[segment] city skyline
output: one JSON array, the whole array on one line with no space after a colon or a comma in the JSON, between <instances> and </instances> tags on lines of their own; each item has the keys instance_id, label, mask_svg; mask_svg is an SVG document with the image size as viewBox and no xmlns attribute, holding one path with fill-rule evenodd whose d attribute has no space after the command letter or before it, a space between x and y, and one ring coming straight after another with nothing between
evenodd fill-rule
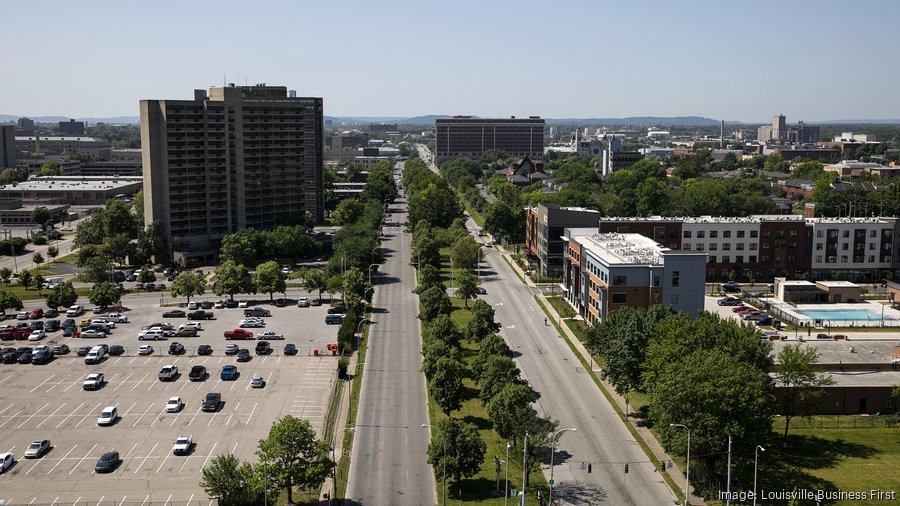
<instances>
[{"instance_id":1,"label":"city skyline","mask_svg":"<svg viewBox=\"0 0 900 506\"><path fill-rule=\"evenodd\" d=\"M265 9L235 10L242 5L160 2L154 8L105 2L70 4L52 1L41 5L18 3L6 6L10 23L5 33L20 49L9 54L7 65L20 77L4 83L0 101L0 114L82 117L139 116L139 99L190 98L189 90L227 83L283 85L303 96L323 96L326 116L409 117L434 114L470 114L483 117L530 116L569 118L653 116L698 116L751 123L766 123L774 113L809 122L845 119L898 119L900 92L893 84L900 75L890 51L893 45L887 30L868 29L864 45L844 41L848 13L835 1L759 2L752 8L719 2L611 4L575 2L553 7L538 2L454 4L454 9L412 2L319 4L269 3ZM900 4L872 0L861 9L889 19L900 12ZM72 37L60 50L62 36Z\"/></svg>"}]
</instances>

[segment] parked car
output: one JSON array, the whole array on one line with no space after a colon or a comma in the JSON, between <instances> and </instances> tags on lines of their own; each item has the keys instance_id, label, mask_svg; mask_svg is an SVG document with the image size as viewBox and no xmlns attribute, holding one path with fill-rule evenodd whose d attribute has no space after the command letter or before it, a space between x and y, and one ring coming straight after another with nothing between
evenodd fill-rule
<instances>
[{"instance_id":1,"label":"parked car","mask_svg":"<svg viewBox=\"0 0 900 506\"><path fill-rule=\"evenodd\" d=\"M110 345L108 354L112 356L119 356L124 354L125 353L125 349L123 346L119 345Z\"/></svg>"},{"instance_id":2,"label":"parked car","mask_svg":"<svg viewBox=\"0 0 900 506\"><path fill-rule=\"evenodd\" d=\"M231 381L236 380L239 374L236 366L230 364L224 366L220 374L220 379L224 381Z\"/></svg>"},{"instance_id":3,"label":"parked car","mask_svg":"<svg viewBox=\"0 0 900 506\"><path fill-rule=\"evenodd\" d=\"M310 305L313 306L320 306L321 304L321 302L319 298L317 297L312 297L310 300Z\"/></svg>"},{"instance_id":4,"label":"parked car","mask_svg":"<svg viewBox=\"0 0 900 506\"><path fill-rule=\"evenodd\" d=\"M286 344L283 351L284 355L295 355L299 352L294 344Z\"/></svg>"},{"instance_id":5,"label":"parked car","mask_svg":"<svg viewBox=\"0 0 900 506\"><path fill-rule=\"evenodd\" d=\"M277 307L285 307L286 303L285 299L284 298L280 298L275 301L276 308Z\"/></svg>"},{"instance_id":6,"label":"parked car","mask_svg":"<svg viewBox=\"0 0 900 506\"><path fill-rule=\"evenodd\" d=\"M29 318L30 313L28 312L22 311L24 312L19 312L16 317L17 320L28 320Z\"/></svg>"},{"instance_id":7,"label":"parked car","mask_svg":"<svg viewBox=\"0 0 900 506\"><path fill-rule=\"evenodd\" d=\"M197 352L197 354L202 356L205 355L211 355L213 351L212 347L210 345L206 344L202 344L198 347Z\"/></svg>"},{"instance_id":8,"label":"parked car","mask_svg":"<svg viewBox=\"0 0 900 506\"><path fill-rule=\"evenodd\" d=\"M239 321L239 327L244 328L261 328L265 326L265 324L263 321L256 319L244 319Z\"/></svg>"},{"instance_id":9,"label":"parked car","mask_svg":"<svg viewBox=\"0 0 900 506\"><path fill-rule=\"evenodd\" d=\"M271 312L267 309L260 307L254 307L252 308L248 308L244 310L244 317L271 317Z\"/></svg>"},{"instance_id":10,"label":"parked car","mask_svg":"<svg viewBox=\"0 0 900 506\"><path fill-rule=\"evenodd\" d=\"M721 284L723 292L738 292L742 289L739 283L731 281Z\"/></svg>"},{"instance_id":11,"label":"parked car","mask_svg":"<svg viewBox=\"0 0 900 506\"><path fill-rule=\"evenodd\" d=\"M50 440L46 439L40 439L32 442L25 451L23 455L26 458L40 458L49 450L50 446Z\"/></svg>"},{"instance_id":12,"label":"parked car","mask_svg":"<svg viewBox=\"0 0 900 506\"><path fill-rule=\"evenodd\" d=\"M102 373L92 373L87 376L83 382L83 390L97 390L102 386L105 381L104 374Z\"/></svg>"},{"instance_id":13,"label":"parked car","mask_svg":"<svg viewBox=\"0 0 900 506\"><path fill-rule=\"evenodd\" d=\"M257 337L258 340L283 340L284 338L283 334L280 334L273 331L266 331L258 334Z\"/></svg>"},{"instance_id":14,"label":"parked car","mask_svg":"<svg viewBox=\"0 0 900 506\"><path fill-rule=\"evenodd\" d=\"M138 354L143 356L146 355L150 355L154 353L154 348L150 345L145 345L147 344L139 346Z\"/></svg>"},{"instance_id":15,"label":"parked car","mask_svg":"<svg viewBox=\"0 0 900 506\"><path fill-rule=\"evenodd\" d=\"M164 365L158 374L158 379L163 382L168 381L174 381L178 376L178 370L177 366L173 365Z\"/></svg>"},{"instance_id":16,"label":"parked car","mask_svg":"<svg viewBox=\"0 0 900 506\"><path fill-rule=\"evenodd\" d=\"M4 473L5 471L13 465L14 461L14 456L12 452L8 452L0 454L0 474Z\"/></svg>"},{"instance_id":17,"label":"parked car","mask_svg":"<svg viewBox=\"0 0 900 506\"><path fill-rule=\"evenodd\" d=\"M53 320L49 320L44 323L43 329L47 332L54 332L60 330L60 321L55 319Z\"/></svg>"},{"instance_id":18,"label":"parked car","mask_svg":"<svg viewBox=\"0 0 900 506\"><path fill-rule=\"evenodd\" d=\"M106 333L100 330L96 329L87 329L82 331L80 335L81 338L106 338Z\"/></svg>"},{"instance_id":19,"label":"parked car","mask_svg":"<svg viewBox=\"0 0 900 506\"><path fill-rule=\"evenodd\" d=\"M32 331L39 330L44 330L44 322L42 321L33 321L29 324L29 328L33 329L32 330Z\"/></svg>"},{"instance_id":20,"label":"parked car","mask_svg":"<svg viewBox=\"0 0 900 506\"><path fill-rule=\"evenodd\" d=\"M186 315L188 319L193 320L212 320L214 317L214 313L210 311L197 310L192 312L191 312Z\"/></svg>"},{"instance_id":21,"label":"parked car","mask_svg":"<svg viewBox=\"0 0 900 506\"><path fill-rule=\"evenodd\" d=\"M171 355L179 355L184 353L185 351L184 347L181 343L177 342L172 342L169 347L168 353Z\"/></svg>"},{"instance_id":22,"label":"parked car","mask_svg":"<svg viewBox=\"0 0 900 506\"><path fill-rule=\"evenodd\" d=\"M100 457L95 465L95 473L106 473L114 471L120 462L120 457L118 451L110 451L105 453Z\"/></svg>"},{"instance_id":23,"label":"parked car","mask_svg":"<svg viewBox=\"0 0 900 506\"><path fill-rule=\"evenodd\" d=\"M266 341L259 341L255 348L255 353L258 355L266 355L271 354L273 350L270 344Z\"/></svg>"},{"instance_id":24,"label":"parked car","mask_svg":"<svg viewBox=\"0 0 900 506\"><path fill-rule=\"evenodd\" d=\"M163 318L183 318L187 315L185 311L176 309L177 310L171 310L167 311L162 314Z\"/></svg>"},{"instance_id":25,"label":"parked car","mask_svg":"<svg viewBox=\"0 0 900 506\"><path fill-rule=\"evenodd\" d=\"M189 310L197 310L198 308L199 307L197 302L196 301L192 301L188 303L187 308Z\"/></svg>"},{"instance_id":26,"label":"parked car","mask_svg":"<svg viewBox=\"0 0 900 506\"><path fill-rule=\"evenodd\" d=\"M97 421L98 425L103 426L108 426L114 423L118 416L117 407L113 406L108 406L102 410L99 416Z\"/></svg>"},{"instance_id":27,"label":"parked car","mask_svg":"<svg viewBox=\"0 0 900 506\"><path fill-rule=\"evenodd\" d=\"M308 307L309 305L309 299L306 297L299 297L297 302L297 306L300 307Z\"/></svg>"},{"instance_id":28,"label":"parked car","mask_svg":"<svg viewBox=\"0 0 900 506\"><path fill-rule=\"evenodd\" d=\"M214 305L213 304L213 308L218 309L224 309L225 307L225 303L222 301L216 301ZM203 308L206 309L208 308Z\"/></svg>"},{"instance_id":29,"label":"parked car","mask_svg":"<svg viewBox=\"0 0 900 506\"><path fill-rule=\"evenodd\" d=\"M17 364L27 364L31 363L32 357L32 352L30 349L27 351L21 351L17 359Z\"/></svg>"},{"instance_id":30,"label":"parked car","mask_svg":"<svg viewBox=\"0 0 900 506\"><path fill-rule=\"evenodd\" d=\"M173 446L173 453L178 456L190 454L193 448L194 444L191 436L186 436L182 435L177 438Z\"/></svg>"},{"instance_id":31,"label":"parked car","mask_svg":"<svg viewBox=\"0 0 900 506\"><path fill-rule=\"evenodd\" d=\"M138 341L151 340L160 340L167 339L162 330L143 330L138 335Z\"/></svg>"},{"instance_id":32,"label":"parked car","mask_svg":"<svg viewBox=\"0 0 900 506\"><path fill-rule=\"evenodd\" d=\"M240 349L238 345L236 344L227 344L224 351L226 355L234 355L238 353Z\"/></svg>"},{"instance_id":33,"label":"parked car","mask_svg":"<svg viewBox=\"0 0 900 506\"><path fill-rule=\"evenodd\" d=\"M239 302L234 300L235 299L228 299L224 302L224 306L227 308L235 308L239 306Z\"/></svg>"},{"instance_id":34,"label":"parked car","mask_svg":"<svg viewBox=\"0 0 900 506\"><path fill-rule=\"evenodd\" d=\"M342 324L344 319L344 315L340 314L327 314L325 318L325 324Z\"/></svg>"},{"instance_id":35,"label":"parked car","mask_svg":"<svg viewBox=\"0 0 900 506\"><path fill-rule=\"evenodd\" d=\"M257 374L252 377L250 385L253 388L263 388L265 385L265 381L261 376Z\"/></svg>"},{"instance_id":36,"label":"parked car","mask_svg":"<svg viewBox=\"0 0 900 506\"><path fill-rule=\"evenodd\" d=\"M52 360L54 356L52 351L48 349L43 349L36 351L32 354L31 363L34 365L40 365L45 364Z\"/></svg>"},{"instance_id":37,"label":"parked car","mask_svg":"<svg viewBox=\"0 0 900 506\"><path fill-rule=\"evenodd\" d=\"M759 326L772 325L773 323L773 318L770 316L765 316L756 320L756 325Z\"/></svg>"},{"instance_id":38,"label":"parked car","mask_svg":"<svg viewBox=\"0 0 900 506\"><path fill-rule=\"evenodd\" d=\"M39 319L44 317L44 313L43 309L39 308L38 308L31 310L28 315L29 319Z\"/></svg>"},{"instance_id":39,"label":"parked car","mask_svg":"<svg viewBox=\"0 0 900 506\"><path fill-rule=\"evenodd\" d=\"M58 344L54 346L53 350L55 355L64 355L69 353L70 349L68 345L64 344Z\"/></svg>"},{"instance_id":40,"label":"parked car","mask_svg":"<svg viewBox=\"0 0 900 506\"><path fill-rule=\"evenodd\" d=\"M79 316L84 313L84 308L80 305L74 305L70 306L66 312L66 316L72 318Z\"/></svg>"},{"instance_id":41,"label":"parked car","mask_svg":"<svg viewBox=\"0 0 900 506\"><path fill-rule=\"evenodd\" d=\"M214 304L210 301L202 301L200 304L200 308L205 310L212 309Z\"/></svg>"},{"instance_id":42,"label":"parked car","mask_svg":"<svg viewBox=\"0 0 900 506\"><path fill-rule=\"evenodd\" d=\"M174 336L179 337L197 337L197 332L196 328L190 327L186 327L184 328L179 328L174 334Z\"/></svg>"},{"instance_id":43,"label":"parked car","mask_svg":"<svg viewBox=\"0 0 900 506\"><path fill-rule=\"evenodd\" d=\"M729 296L718 300L717 303L720 306L739 306L743 304L741 300L737 298Z\"/></svg>"},{"instance_id":44,"label":"parked car","mask_svg":"<svg viewBox=\"0 0 900 506\"><path fill-rule=\"evenodd\" d=\"M179 329L188 328L192 328L198 331L198 332L203 330L201 322L193 321L189 321L189 322L179 325Z\"/></svg>"},{"instance_id":45,"label":"parked car","mask_svg":"<svg viewBox=\"0 0 900 506\"><path fill-rule=\"evenodd\" d=\"M118 323L129 323L129 320L127 316L120 313L112 313L104 317L105 321L109 322Z\"/></svg>"},{"instance_id":46,"label":"parked car","mask_svg":"<svg viewBox=\"0 0 900 506\"><path fill-rule=\"evenodd\" d=\"M240 328L229 331L224 332L225 339L232 340L232 339L239 340L248 340L254 338L254 334L241 328Z\"/></svg>"},{"instance_id":47,"label":"parked car","mask_svg":"<svg viewBox=\"0 0 900 506\"><path fill-rule=\"evenodd\" d=\"M202 381L206 378L207 370L205 366L199 365L195 365L191 367L189 374L189 379L192 381Z\"/></svg>"},{"instance_id":48,"label":"parked car","mask_svg":"<svg viewBox=\"0 0 900 506\"><path fill-rule=\"evenodd\" d=\"M205 397L202 404L202 411L211 412L217 411L219 409L221 402L221 394L217 393L208 393Z\"/></svg>"},{"instance_id":49,"label":"parked car","mask_svg":"<svg viewBox=\"0 0 900 506\"><path fill-rule=\"evenodd\" d=\"M244 300L242 300L238 302L238 308L247 308L248 306L248 301Z\"/></svg>"},{"instance_id":50,"label":"parked car","mask_svg":"<svg viewBox=\"0 0 900 506\"><path fill-rule=\"evenodd\" d=\"M54 308L50 308L44 312L44 318L56 318L59 316L59 312Z\"/></svg>"},{"instance_id":51,"label":"parked car","mask_svg":"<svg viewBox=\"0 0 900 506\"><path fill-rule=\"evenodd\" d=\"M27 339L30 341L38 341L42 339L46 336L46 334L44 330L35 330L30 333Z\"/></svg>"},{"instance_id":52,"label":"parked car","mask_svg":"<svg viewBox=\"0 0 900 506\"><path fill-rule=\"evenodd\" d=\"M166 412L172 413L176 413L180 411L185 406L180 396L176 396L168 399L167 403L165 408Z\"/></svg>"},{"instance_id":53,"label":"parked car","mask_svg":"<svg viewBox=\"0 0 900 506\"><path fill-rule=\"evenodd\" d=\"M237 359L236 357L237 362L246 362L250 361L252 357L247 349L240 349L237 353Z\"/></svg>"},{"instance_id":54,"label":"parked car","mask_svg":"<svg viewBox=\"0 0 900 506\"><path fill-rule=\"evenodd\" d=\"M90 352L91 348L90 346L83 346L76 349L76 356L80 357L84 357Z\"/></svg>"}]
</instances>

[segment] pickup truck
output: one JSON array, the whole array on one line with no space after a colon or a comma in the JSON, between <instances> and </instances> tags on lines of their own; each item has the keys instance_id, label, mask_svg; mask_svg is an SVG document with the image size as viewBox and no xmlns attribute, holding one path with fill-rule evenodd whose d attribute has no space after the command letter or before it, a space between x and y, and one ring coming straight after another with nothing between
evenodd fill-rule
<instances>
[{"instance_id":1,"label":"pickup truck","mask_svg":"<svg viewBox=\"0 0 900 506\"><path fill-rule=\"evenodd\" d=\"M210 320L214 318L214 313L209 311L199 310L187 314L187 318L191 320Z\"/></svg>"},{"instance_id":2,"label":"pickup truck","mask_svg":"<svg viewBox=\"0 0 900 506\"><path fill-rule=\"evenodd\" d=\"M193 446L192 436L189 435L187 436L182 435L177 438L174 444L173 449L173 453L176 455L186 455L190 453Z\"/></svg>"},{"instance_id":3,"label":"pickup truck","mask_svg":"<svg viewBox=\"0 0 900 506\"><path fill-rule=\"evenodd\" d=\"M161 370L158 376L160 381L171 381L175 380L178 374L177 366L173 365L165 365Z\"/></svg>"},{"instance_id":4,"label":"pickup truck","mask_svg":"<svg viewBox=\"0 0 900 506\"><path fill-rule=\"evenodd\" d=\"M224 332L224 337L227 339L245 340L249 340L254 338L254 334L246 330L239 328L229 331Z\"/></svg>"},{"instance_id":5,"label":"pickup truck","mask_svg":"<svg viewBox=\"0 0 900 506\"><path fill-rule=\"evenodd\" d=\"M205 379L207 371L205 367L201 365L196 365L191 368L189 373L189 377L190 381L202 381Z\"/></svg>"}]
</instances>

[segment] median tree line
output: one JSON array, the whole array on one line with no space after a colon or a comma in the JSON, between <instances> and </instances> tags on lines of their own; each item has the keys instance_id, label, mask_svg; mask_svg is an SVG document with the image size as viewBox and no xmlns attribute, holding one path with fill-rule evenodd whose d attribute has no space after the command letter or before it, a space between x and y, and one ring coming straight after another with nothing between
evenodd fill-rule
<instances>
[{"instance_id":1,"label":"median tree line","mask_svg":"<svg viewBox=\"0 0 900 506\"><path fill-rule=\"evenodd\" d=\"M333 467L332 461L327 457L329 449L327 442L318 440L314 430L307 420L288 415L273 422L267 437L259 441L257 453L258 463L245 462L229 453L216 456L202 471L200 485L209 496L218 499L221 506L254 506L262 503L264 494L268 493L267 499L274 505L280 491L286 491L289 505L293 503L293 491L297 489L310 491L321 487Z\"/></svg>"},{"instance_id":2,"label":"median tree line","mask_svg":"<svg viewBox=\"0 0 900 506\"><path fill-rule=\"evenodd\" d=\"M490 423L499 436L519 445L527 430L529 437L529 454L524 471L527 476L542 458L549 455L549 436L558 423L540 418L532 405L535 395L512 359L512 351L497 333L501 328L490 305L477 299L469 306L469 299L476 298L478 246L465 228L457 198L444 179L427 169L420 160L409 160L402 179L408 190L410 225L413 229L412 258L417 267L417 292L419 296L423 343L422 371L426 377L429 393L446 417L435 423L427 451L428 461L433 467L437 479L443 480L445 463L447 477L452 478L461 489L461 480L479 474L487 449L475 425L452 416L472 395L472 389L465 386L468 380L477 385L475 394L488 415ZM452 262L456 296L464 300L471 317L462 329L450 318L454 308L441 275L442 248L447 248ZM478 346L475 358L466 361L460 345L465 342L469 347Z\"/></svg>"},{"instance_id":3,"label":"median tree line","mask_svg":"<svg viewBox=\"0 0 900 506\"><path fill-rule=\"evenodd\" d=\"M766 445L772 438L772 419L778 410L786 416L785 442L790 419L796 416L809 416L830 377L814 370L815 349L786 345L773 361L771 342L759 339L754 326L704 312L694 319L662 305L645 309L624 308L612 312L600 323L588 329L587 345L591 352L604 357L605 365L602 375L621 396L640 391L649 397L646 413L666 450L681 455L687 454L687 431L669 424L683 424L691 429L691 481L699 489L712 492L725 478L728 436L732 436L733 466L753 465L754 450L758 444ZM776 380L782 386L777 397L775 391ZM739 483L736 488L747 485L751 483Z\"/></svg>"}]
</instances>

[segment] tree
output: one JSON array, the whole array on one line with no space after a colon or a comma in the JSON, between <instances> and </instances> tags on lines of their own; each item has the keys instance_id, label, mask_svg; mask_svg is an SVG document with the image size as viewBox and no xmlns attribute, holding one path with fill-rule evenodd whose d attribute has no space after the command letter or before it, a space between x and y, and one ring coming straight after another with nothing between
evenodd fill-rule
<instances>
[{"instance_id":1,"label":"tree","mask_svg":"<svg viewBox=\"0 0 900 506\"><path fill-rule=\"evenodd\" d=\"M47 250L47 255L51 260L51 261L55 259L58 256L59 252L58 248L55 246L49 246Z\"/></svg>"},{"instance_id":2,"label":"tree","mask_svg":"<svg viewBox=\"0 0 900 506\"><path fill-rule=\"evenodd\" d=\"M111 237L119 234L123 234L129 238L136 238L138 231L138 224L130 205L119 199L114 199L107 201L100 214L104 237Z\"/></svg>"},{"instance_id":3,"label":"tree","mask_svg":"<svg viewBox=\"0 0 900 506\"><path fill-rule=\"evenodd\" d=\"M486 445L480 435L476 426L458 419L450 418L445 418L434 424L431 440L427 448L428 463L433 466L436 479L441 480L452 476L457 485L463 477L472 477L478 473L483 462L486 451ZM446 477L443 470L446 469Z\"/></svg>"},{"instance_id":4,"label":"tree","mask_svg":"<svg viewBox=\"0 0 900 506\"><path fill-rule=\"evenodd\" d=\"M285 488L288 494L288 503L292 503L292 487L309 488L320 487L330 473L333 463L327 457L329 447L327 443L316 438L316 433L307 420L288 415L273 422L267 437L259 441L257 455L260 460L260 465L265 466L268 474L279 486Z\"/></svg>"},{"instance_id":5,"label":"tree","mask_svg":"<svg viewBox=\"0 0 900 506\"><path fill-rule=\"evenodd\" d=\"M0 279L2 279L3 283L8 283L12 275L12 271L8 268L6 267L2 267L4 268L0 268Z\"/></svg>"},{"instance_id":6,"label":"tree","mask_svg":"<svg viewBox=\"0 0 900 506\"><path fill-rule=\"evenodd\" d=\"M138 276L138 280L142 283L151 283L155 281L156 277L155 273L146 267L142 267L140 271Z\"/></svg>"},{"instance_id":7,"label":"tree","mask_svg":"<svg viewBox=\"0 0 900 506\"><path fill-rule=\"evenodd\" d=\"M230 260L226 260L219 265L215 270L215 274L214 293L219 296L226 294L233 300L235 294L240 293L250 293L253 289L253 283L248 269L243 265L237 264Z\"/></svg>"},{"instance_id":8,"label":"tree","mask_svg":"<svg viewBox=\"0 0 900 506\"><path fill-rule=\"evenodd\" d=\"M19 277L19 284L27 289L31 286L32 276L31 272L24 269L21 273Z\"/></svg>"},{"instance_id":9,"label":"tree","mask_svg":"<svg viewBox=\"0 0 900 506\"><path fill-rule=\"evenodd\" d=\"M0 292L0 313L4 313L8 309L22 310L23 304L20 298L16 295L14 293L4 290Z\"/></svg>"},{"instance_id":10,"label":"tree","mask_svg":"<svg viewBox=\"0 0 900 506\"><path fill-rule=\"evenodd\" d=\"M613 386L619 395L626 395L629 391L641 388L641 372L646 352L655 327L658 323L675 314L669 306L655 305L645 309L626 307L609 312L606 319L587 330L587 345L592 352L603 357L606 363L602 374Z\"/></svg>"},{"instance_id":11,"label":"tree","mask_svg":"<svg viewBox=\"0 0 900 506\"><path fill-rule=\"evenodd\" d=\"M513 446L517 445L518 438L524 435L533 422L537 418L537 414L532 405L533 395L531 388L525 385L514 383L510 383L503 387L490 401L487 406L487 412L492 422L494 428L501 437L512 440Z\"/></svg>"},{"instance_id":12,"label":"tree","mask_svg":"<svg viewBox=\"0 0 900 506\"><path fill-rule=\"evenodd\" d=\"M357 268L353 268L346 271L342 278L342 289L344 296L344 300L347 306L351 311L355 311L359 306L365 294L368 285L365 274Z\"/></svg>"},{"instance_id":13,"label":"tree","mask_svg":"<svg viewBox=\"0 0 900 506\"><path fill-rule=\"evenodd\" d=\"M326 291L331 294L333 299L333 294L338 293L342 293L343 289L343 278L340 274L336 274L327 278L326 283Z\"/></svg>"},{"instance_id":14,"label":"tree","mask_svg":"<svg viewBox=\"0 0 900 506\"><path fill-rule=\"evenodd\" d=\"M249 231L243 230L223 237L220 249L220 260L225 261L230 260L237 264L249 265L250 266L254 265L257 255L254 239Z\"/></svg>"},{"instance_id":15,"label":"tree","mask_svg":"<svg viewBox=\"0 0 900 506\"><path fill-rule=\"evenodd\" d=\"M451 247L450 254L456 268L461 268L471 270L476 270L478 260L480 247L471 235L467 234L458 238Z\"/></svg>"},{"instance_id":16,"label":"tree","mask_svg":"<svg viewBox=\"0 0 900 506\"><path fill-rule=\"evenodd\" d=\"M437 361L431 378L428 383L429 391L444 413L449 416L450 412L460 408L465 391L463 380L466 375L465 365L459 361L448 357L442 357Z\"/></svg>"},{"instance_id":17,"label":"tree","mask_svg":"<svg viewBox=\"0 0 900 506\"><path fill-rule=\"evenodd\" d=\"M173 297L186 296L189 304L190 298L195 295L200 295L204 293L207 287L204 275L186 271L179 274L173 280L170 287L170 292Z\"/></svg>"},{"instance_id":18,"label":"tree","mask_svg":"<svg viewBox=\"0 0 900 506\"><path fill-rule=\"evenodd\" d=\"M78 296L72 283L68 281L55 287L47 297L46 302L48 306L55 309L59 307L68 307L74 305L77 300Z\"/></svg>"},{"instance_id":19,"label":"tree","mask_svg":"<svg viewBox=\"0 0 900 506\"><path fill-rule=\"evenodd\" d=\"M36 233L31 235L31 242L35 245L46 245L48 241L47 236L43 234L40 234Z\"/></svg>"},{"instance_id":20,"label":"tree","mask_svg":"<svg viewBox=\"0 0 900 506\"><path fill-rule=\"evenodd\" d=\"M258 266L256 271L253 276L254 284L258 292L270 293L270 300L273 300L273 293L278 292L284 292L286 289L286 283L281 268L277 262L273 261L268 261Z\"/></svg>"},{"instance_id":21,"label":"tree","mask_svg":"<svg viewBox=\"0 0 900 506\"><path fill-rule=\"evenodd\" d=\"M818 371L812 367L817 357L817 349L812 347L805 347L798 345L785 345L778 355L774 369L776 382L780 384L779 395L785 422L784 439L787 440L790 421L796 416L810 416L818 399L824 394L822 387L834 384L834 380L829 374Z\"/></svg>"},{"instance_id":22,"label":"tree","mask_svg":"<svg viewBox=\"0 0 900 506\"><path fill-rule=\"evenodd\" d=\"M511 358L500 355L490 355L486 360L478 378L479 388L480 386L479 397L483 405L487 405L490 400L509 384L522 383L520 376L520 371Z\"/></svg>"},{"instance_id":23,"label":"tree","mask_svg":"<svg viewBox=\"0 0 900 506\"><path fill-rule=\"evenodd\" d=\"M107 237L104 243L106 245L106 249L114 260L120 265L124 264L127 257L132 253L133 247L130 238L124 234L117 234L112 236Z\"/></svg>"},{"instance_id":24,"label":"tree","mask_svg":"<svg viewBox=\"0 0 900 506\"><path fill-rule=\"evenodd\" d=\"M36 290L41 290L43 286L46 281L43 275L39 271L32 277L32 285Z\"/></svg>"},{"instance_id":25,"label":"tree","mask_svg":"<svg viewBox=\"0 0 900 506\"><path fill-rule=\"evenodd\" d=\"M33 209L31 217L33 222L39 225L42 225L52 220L52 216L49 210L46 207L40 206Z\"/></svg>"},{"instance_id":26,"label":"tree","mask_svg":"<svg viewBox=\"0 0 900 506\"><path fill-rule=\"evenodd\" d=\"M41 265L44 261L44 257L38 252L37 252L33 254L32 258L33 262L37 265Z\"/></svg>"},{"instance_id":27,"label":"tree","mask_svg":"<svg viewBox=\"0 0 900 506\"><path fill-rule=\"evenodd\" d=\"M101 255L91 259L84 265L84 269L81 275L81 279L84 281L96 284L109 281L112 268L111 262L108 257Z\"/></svg>"},{"instance_id":28,"label":"tree","mask_svg":"<svg viewBox=\"0 0 900 506\"><path fill-rule=\"evenodd\" d=\"M420 320L427 322L442 314L450 314L452 307L451 301L442 287L430 287L419 294L420 305L422 309L419 315Z\"/></svg>"},{"instance_id":29,"label":"tree","mask_svg":"<svg viewBox=\"0 0 900 506\"><path fill-rule=\"evenodd\" d=\"M114 303L119 300L120 294L118 288L113 283L107 282L103 282L92 288L89 294L89 299L92 304L101 307L110 306Z\"/></svg>"},{"instance_id":30,"label":"tree","mask_svg":"<svg viewBox=\"0 0 900 506\"><path fill-rule=\"evenodd\" d=\"M252 467L249 463L240 461L234 454L229 453L215 456L208 467L203 468L201 478L200 485L209 497L218 498L221 506L251 506L258 503L259 493L253 478L254 472Z\"/></svg>"},{"instance_id":31,"label":"tree","mask_svg":"<svg viewBox=\"0 0 900 506\"><path fill-rule=\"evenodd\" d=\"M468 310L468 300L477 298L478 277L470 271L466 270L461 272L457 277L458 284L455 296L464 300L464 305Z\"/></svg>"},{"instance_id":32,"label":"tree","mask_svg":"<svg viewBox=\"0 0 900 506\"><path fill-rule=\"evenodd\" d=\"M357 199L347 199L341 201L337 206L337 208L331 214L331 219L335 224L342 225L356 222L362 214L363 210L363 204Z\"/></svg>"},{"instance_id":33,"label":"tree","mask_svg":"<svg viewBox=\"0 0 900 506\"><path fill-rule=\"evenodd\" d=\"M462 337L461 333L448 315L444 314L440 314L425 324L422 336L424 342L435 340L440 340L452 347L458 347Z\"/></svg>"},{"instance_id":34,"label":"tree","mask_svg":"<svg viewBox=\"0 0 900 506\"><path fill-rule=\"evenodd\" d=\"M444 228L450 225L456 217L462 217L462 210L456 195L444 179L440 179L435 182L430 183L420 191L412 193L409 201L408 222L413 228L421 220L427 220L432 226Z\"/></svg>"},{"instance_id":35,"label":"tree","mask_svg":"<svg viewBox=\"0 0 900 506\"><path fill-rule=\"evenodd\" d=\"M317 269L306 269L301 272L300 276L303 281L305 289L309 292L317 292L318 297L321 298L322 291L327 289L328 285L328 277L325 271Z\"/></svg>"},{"instance_id":36,"label":"tree","mask_svg":"<svg viewBox=\"0 0 900 506\"><path fill-rule=\"evenodd\" d=\"M467 338L472 341L479 341L489 334L494 333L500 330L501 325L494 320L495 313L492 307L485 301L479 299L474 302L471 310L472 318L466 325L465 334Z\"/></svg>"},{"instance_id":37,"label":"tree","mask_svg":"<svg viewBox=\"0 0 900 506\"><path fill-rule=\"evenodd\" d=\"M443 358L450 358L456 361L461 361L459 348L450 345L446 342L440 339L432 339L423 342L423 356L422 371L428 381L431 379L437 370L439 360Z\"/></svg>"},{"instance_id":38,"label":"tree","mask_svg":"<svg viewBox=\"0 0 900 506\"><path fill-rule=\"evenodd\" d=\"M440 271L438 268L430 264L424 264L417 269L418 276L416 292L419 293L432 286L443 287L443 282Z\"/></svg>"}]
</instances>

